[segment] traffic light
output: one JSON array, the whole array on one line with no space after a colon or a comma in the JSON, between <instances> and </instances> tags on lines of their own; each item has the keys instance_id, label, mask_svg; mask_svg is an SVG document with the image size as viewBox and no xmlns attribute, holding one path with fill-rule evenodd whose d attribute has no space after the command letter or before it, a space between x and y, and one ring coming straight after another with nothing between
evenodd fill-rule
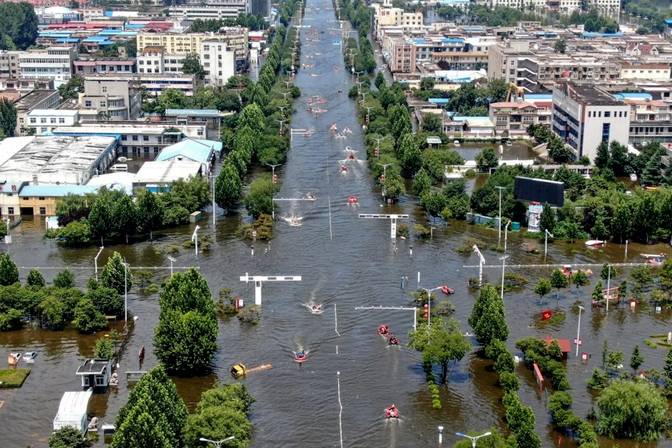
<instances>
[{"instance_id":1,"label":"traffic light","mask_svg":"<svg viewBox=\"0 0 672 448\"><path fill-rule=\"evenodd\" d=\"M423 316L424 320L428 320L429 315L429 311L428 304L426 304L424 305Z\"/></svg>"},{"instance_id":2,"label":"traffic light","mask_svg":"<svg viewBox=\"0 0 672 448\"><path fill-rule=\"evenodd\" d=\"M379 178L379 179L382 184L385 180L385 176L383 175L382 174Z\"/></svg>"},{"instance_id":3,"label":"traffic light","mask_svg":"<svg viewBox=\"0 0 672 448\"><path fill-rule=\"evenodd\" d=\"M377 146L374 150L374 155L375 157L379 157L380 155L380 151L378 147Z\"/></svg>"},{"instance_id":4,"label":"traffic light","mask_svg":"<svg viewBox=\"0 0 672 448\"><path fill-rule=\"evenodd\" d=\"M277 183L277 176L278 175L274 174L272 176L272 183L275 184Z\"/></svg>"}]
</instances>

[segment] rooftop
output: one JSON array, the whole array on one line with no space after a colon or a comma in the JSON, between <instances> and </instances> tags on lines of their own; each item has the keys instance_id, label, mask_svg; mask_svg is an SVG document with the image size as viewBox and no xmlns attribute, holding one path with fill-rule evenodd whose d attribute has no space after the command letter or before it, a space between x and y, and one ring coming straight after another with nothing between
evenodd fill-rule
<instances>
[{"instance_id":1,"label":"rooftop","mask_svg":"<svg viewBox=\"0 0 672 448\"><path fill-rule=\"evenodd\" d=\"M164 116L169 117L181 117L185 116L192 117L200 117L213 118L220 117L221 115L220 111L216 109L166 109L164 115Z\"/></svg>"},{"instance_id":2,"label":"rooftop","mask_svg":"<svg viewBox=\"0 0 672 448\"><path fill-rule=\"evenodd\" d=\"M558 88L563 94L568 96L574 100L588 105L599 106L604 106L617 105L621 104L620 102L615 100L612 96L603 92L592 85L585 85L568 82L566 83L559 83Z\"/></svg>"},{"instance_id":3,"label":"rooftop","mask_svg":"<svg viewBox=\"0 0 672 448\"><path fill-rule=\"evenodd\" d=\"M34 90L20 98L15 104L16 104L17 109L30 109L41 102L58 92L55 90Z\"/></svg>"},{"instance_id":4,"label":"rooftop","mask_svg":"<svg viewBox=\"0 0 672 448\"><path fill-rule=\"evenodd\" d=\"M28 113L28 117L45 116L50 116L71 117L76 117L78 114L78 110L66 109L34 109Z\"/></svg>"},{"instance_id":5,"label":"rooftop","mask_svg":"<svg viewBox=\"0 0 672 448\"><path fill-rule=\"evenodd\" d=\"M144 163L136 175L135 184L159 183L163 184L175 182L180 179L186 179L193 176L198 175L201 168L201 163L189 161L170 160L168 161L152 161Z\"/></svg>"},{"instance_id":6,"label":"rooftop","mask_svg":"<svg viewBox=\"0 0 672 448\"><path fill-rule=\"evenodd\" d=\"M183 157L201 163L208 163L212 158L213 152L220 153L223 145L219 142L209 140L185 138L179 142L164 148L156 158L157 161L163 161Z\"/></svg>"},{"instance_id":7,"label":"rooftop","mask_svg":"<svg viewBox=\"0 0 672 448\"><path fill-rule=\"evenodd\" d=\"M83 195L95 192L97 188L93 186L85 185L55 184L39 184L35 185L27 185L20 190L19 195L21 197L63 197L70 194L77 195Z\"/></svg>"},{"instance_id":8,"label":"rooftop","mask_svg":"<svg viewBox=\"0 0 672 448\"><path fill-rule=\"evenodd\" d=\"M85 363L79 366L76 373L78 375L103 374L103 373L110 363L110 361L106 360L100 360L90 359L85 361Z\"/></svg>"}]
</instances>

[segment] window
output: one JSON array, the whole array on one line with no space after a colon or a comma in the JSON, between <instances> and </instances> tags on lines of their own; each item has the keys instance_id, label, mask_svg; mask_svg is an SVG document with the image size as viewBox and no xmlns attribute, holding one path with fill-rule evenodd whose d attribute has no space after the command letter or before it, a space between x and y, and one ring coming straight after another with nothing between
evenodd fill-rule
<instances>
[{"instance_id":1,"label":"window","mask_svg":"<svg viewBox=\"0 0 672 448\"><path fill-rule=\"evenodd\" d=\"M138 141L138 137L137 135L133 135L132 138L133 141Z\"/></svg>"},{"instance_id":2,"label":"window","mask_svg":"<svg viewBox=\"0 0 672 448\"><path fill-rule=\"evenodd\" d=\"M41 118L40 121L40 123L44 124L48 123L47 122L46 118Z\"/></svg>"},{"instance_id":3,"label":"window","mask_svg":"<svg viewBox=\"0 0 672 448\"><path fill-rule=\"evenodd\" d=\"M90 100L86 100L85 103L85 107L90 107L92 106L92 102Z\"/></svg>"},{"instance_id":4,"label":"window","mask_svg":"<svg viewBox=\"0 0 672 448\"><path fill-rule=\"evenodd\" d=\"M8 207L8 214L10 215L14 215L14 207Z\"/></svg>"},{"instance_id":5,"label":"window","mask_svg":"<svg viewBox=\"0 0 672 448\"><path fill-rule=\"evenodd\" d=\"M31 124L35 124L36 122L36 118L30 118L30 122Z\"/></svg>"},{"instance_id":6,"label":"window","mask_svg":"<svg viewBox=\"0 0 672 448\"><path fill-rule=\"evenodd\" d=\"M45 197L38 197L38 200L42 200L41 201L45 200Z\"/></svg>"},{"instance_id":7,"label":"window","mask_svg":"<svg viewBox=\"0 0 672 448\"><path fill-rule=\"evenodd\" d=\"M610 132L610 128L611 124L609 123L603 123L602 128L602 142L608 142L609 140Z\"/></svg>"},{"instance_id":8,"label":"window","mask_svg":"<svg viewBox=\"0 0 672 448\"><path fill-rule=\"evenodd\" d=\"M63 124L65 123L65 119L62 117L61 117L58 119L59 123L59 124Z\"/></svg>"},{"instance_id":9,"label":"window","mask_svg":"<svg viewBox=\"0 0 672 448\"><path fill-rule=\"evenodd\" d=\"M104 108L106 107L106 103L105 101L101 101L99 104L100 107Z\"/></svg>"},{"instance_id":10,"label":"window","mask_svg":"<svg viewBox=\"0 0 672 448\"><path fill-rule=\"evenodd\" d=\"M605 111L604 113L604 117L606 118L610 118L611 116L611 112L609 111Z\"/></svg>"},{"instance_id":11,"label":"window","mask_svg":"<svg viewBox=\"0 0 672 448\"><path fill-rule=\"evenodd\" d=\"M46 208L44 207L39 207L39 214L42 215L46 215Z\"/></svg>"},{"instance_id":12,"label":"window","mask_svg":"<svg viewBox=\"0 0 672 448\"><path fill-rule=\"evenodd\" d=\"M50 122L51 124L55 124L56 122L56 118L52 117L51 119L50 117Z\"/></svg>"},{"instance_id":13,"label":"window","mask_svg":"<svg viewBox=\"0 0 672 448\"><path fill-rule=\"evenodd\" d=\"M102 86L101 89L102 93L107 93L107 86Z\"/></svg>"},{"instance_id":14,"label":"window","mask_svg":"<svg viewBox=\"0 0 672 448\"><path fill-rule=\"evenodd\" d=\"M143 141L149 141L149 136L145 135L143 137Z\"/></svg>"}]
</instances>

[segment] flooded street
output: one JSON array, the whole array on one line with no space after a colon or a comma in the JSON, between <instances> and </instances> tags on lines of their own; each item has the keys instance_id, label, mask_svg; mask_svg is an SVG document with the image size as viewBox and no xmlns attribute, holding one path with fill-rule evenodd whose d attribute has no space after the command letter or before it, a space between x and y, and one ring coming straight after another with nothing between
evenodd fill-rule
<instances>
[{"instance_id":1,"label":"flooded street","mask_svg":"<svg viewBox=\"0 0 672 448\"><path fill-rule=\"evenodd\" d=\"M350 163L347 175L339 172L346 145L366 156L353 102L346 97L352 81L344 69L339 43L340 32L330 0L308 0L301 32L302 63L315 65L298 73L296 83L303 94L296 102L292 128L315 130L310 137L295 134L287 162L278 171L283 186L277 197L298 197L310 192L318 196L315 202L282 202L279 215L294 213L304 217L301 227L291 227L279 220L276 224L276 235L271 244L256 242L253 257L249 245L234 236L242 217L219 218L215 229L210 219L201 221L200 235L212 238L211 250L196 257L193 251L182 247L194 230L190 225L155 234L155 241L105 248L99 265L117 249L135 270L145 266L166 266L153 277L157 284L169 274L167 252L178 246L175 267L199 266L215 296L223 286L231 289L248 303L253 302L254 287L238 280L241 275L302 275L302 282L266 283L263 287L263 318L257 326L241 325L236 318L221 320L215 369L210 376L176 380L180 392L191 407L216 381L231 382L229 367L239 361L250 367L271 362L273 369L251 374L243 380L256 400L252 414L254 447L339 447L337 375L340 371L343 441L345 447L425 447L437 445L437 425L444 425L444 447L456 442L453 432L505 427L497 377L473 351L451 369L447 386L441 388L442 410L433 410L419 354L405 347L412 324L411 311L355 311L355 306L408 306L420 272L420 286L431 288L447 283L457 291L449 299L465 332L475 295L467 289L467 280L478 275L477 269L462 266L478 264L475 255L463 256L456 251L468 238L478 238L488 264L498 264L499 252L486 249L497 245L497 232L456 222L447 227L437 223L432 241L397 240L395 252L388 220L359 219L357 213L410 213L412 221L426 223L412 200L384 207L379 192L375 190L365 161ZM641 307L632 312L623 305L608 312L590 308L590 294L598 274L593 275L591 286L550 293L541 304L532 289L539 276L550 275L550 269L515 269L530 281L526 290L505 295L511 347L518 338L531 335L575 338L577 318L569 309L579 299L587 309L582 317L582 350L593 355L584 365L571 354L567 363L576 415L584 417L593 404L585 383L600 360L603 341L608 339L611 349L623 351L627 361L635 344L639 344L645 359L644 368L662 368L666 350L645 347L644 338L669 331L670 315ZM2 352L31 350L40 353L23 388L0 391L1 447L45 446L62 393L81 389L74 371L91 354L95 335L82 337L73 331L55 332L31 329L0 334ZM88 410L103 422L112 424L129 391L123 371L138 370L137 352L143 344L148 349L143 369L156 364L151 341L158 318L158 295L142 295L136 285L129 297L129 309L137 318L120 365L120 385L106 394L94 395ZM14 230L10 253L18 266L72 268L81 288L93 273L93 260L98 248L78 250L60 248L52 240L43 240L40 223L26 222ZM521 399L533 407L544 446L575 446L551 430L546 409L547 392L539 393L531 371L518 367ZM582 263L623 262L624 247L610 244L604 250L590 251L581 244L550 244L547 263ZM517 234L509 234L509 264L543 263L543 257L522 252L523 239ZM545 307L567 311L567 319L554 328L538 329L531 327ZM388 323L403 345L390 348L375 332L380 323ZM316 117L306 110L306 100L315 94L327 99L326 112ZM666 247L629 245L629 261L641 261L638 254L668 251ZM394 402L403 416L398 423L385 423L382 410ZM300 346L310 351L310 358L303 366L293 362L291 352ZM335 139L328 129L332 123L353 129L346 139ZM312 316L303 304L312 299L324 305L325 313ZM501 269L486 270L487 279L498 285ZM346 205L350 194L359 197L359 208ZM410 278L406 291L399 288L402 274ZM619 441L620 448L650 446ZM47 281L59 271L44 270ZM22 281L29 269L20 270Z\"/></svg>"}]
</instances>

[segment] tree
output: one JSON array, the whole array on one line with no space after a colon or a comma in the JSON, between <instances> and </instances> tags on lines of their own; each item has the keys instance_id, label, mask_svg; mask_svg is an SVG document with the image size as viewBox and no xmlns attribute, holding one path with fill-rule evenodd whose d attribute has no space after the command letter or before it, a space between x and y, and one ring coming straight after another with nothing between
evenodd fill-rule
<instances>
[{"instance_id":1,"label":"tree","mask_svg":"<svg viewBox=\"0 0 672 448\"><path fill-rule=\"evenodd\" d=\"M94 358L97 359L108 360L112 359L114 354L114 350L113 345L111 341L108 337L103 337L96 340L94 348Z\"/></svg>"},{"instance_id":2,"label":"tree","mask_svg":"<svg viewBox=\"0 0 672 448\"><path fill-rule=\"evenodd\" d=\"M81 298L75 307L73 325L80 333L92 333L107 328L107 321L104 315L98 311L89 298Z\"/></svg>"},{"instance_id":3,"label":"tree","mask_svg":"<svg viewBox=\"0 0 672 448\"><path fill-rule=\"evenodd\" d=\"M163 367L159 365L145 374L131 391L127 402L118 413L116 424L117 429L112 444L112 448L135 448L140 446L158 448L166 448L178 446L182 446L183 432L187 417L187 409L173 382L167 375Z\"/></svg>"},{"instance_id":4,"label":"tree","mask_svg":"<svg viewBox=\"0 0 672 448\"><path fill-rule=\"evenodd\" d=\"M66 315L66 307L64 302L51 295L39 303L38 308L38 313L40 317L40 322L42 327L52 330L62 330L67 324Z\"/></svg>"},{"instance_id":5,"label":"tree","mask_svg":"<svg viewBox=\"0 0 672 448\"><path fill-rule=\"evenodd\" d=\"M64 84L62 84L58 87L58 91L60 96L62 100L77 99L80 93L84 92L84 77L76 75L71 78Z\"/></svg>"},{"instance_id":6,"label":"tree","mask_svg":"<svg viewBox=\"0 0 672 448\"><path fill-rule=\"evenodd\" d=\"M185 74L191 74L195 75L197 79L203 80L206 73L200 61L199 55L195 53L191 53L186 55L183 61L182 68L182 72Z\"/></svg>"},{"instance_id":7,"label":"tree","mask_svg":"<svg viewBox=\"0 0 672 448\"><path fill-rule=\"evenodd\" d=\"M244 203L248 213L256 219L260 214L271 214L273 210L273 205L272 198L277 188L275 184L273 184L270 176L266 176L264 175L257 178L251 183L249 192L244 199Z\"/></svg>"},{"instance_id":8,"label":"tree","mask_svg":"<svg viewBox=\"0 0 672 448\"><path fill-rule=\"evenodd\" d=\"M76 428L72 426L65 426L52 434L49 439L49 448L87 448L92 446L92 442Z\"/></svg>"},{"instance_id":9,"label":"tree","mask_svg":"<svg viewBox=\"0 0 672 448\"><path fill-rule=\"evenodd\" d=\"M424 168L420 168L420 169L415 175L413 179L413 185L412 183L413 192L415 195L420 197L429 192L432 182L427 172Z\"/></svg>"},{"instance_id":10,"label":"tree","mask_svg":"<svg viewBox=\"0 0 672 448\"><path fill-rule=\"evenodd\" d=\"M665 376L667 380L668 384L672 382L672 349L668 351L665 362L664 369Z\"/></svg>"},{"instance_id":11,"label":"tree","mask_svg":"<svg viewBox=\"0 0 672 448\"><path fill-rule=\"evenodd\" d=\"M6 137L11 137L15 135L15 133L17 122L17 111L16 107L14 103L5 98L0 100L0 132Z\"/></svg>"},{"instance_id":12,"label":"tree","mask_svg":"<svg viewBox=\"0 0 672 448\"><path fill-rule=\"evenodd\" d=\"M101 284L106 287L114 289L119 294L124 294L124 292L131 289L132 285L132 276L130 272L127 272L127 267L123 258L116 250L108 260L101 274Z\"/></svg>"},{"instance_id":13,"label":"tree","mask_svg":"<svg viewBox=\"0 0 672 448\"><path fill-rule=\"evenodd\" d=\"M602 142L597 149L597 153L595 158L594 163L598 168L603 169L609 167L610 163L610 156L609 147L607 142Z\"/></svg>"},{"instance_id":14,"label":"tree","mask_svg":"<svg viewBox=\"0 0 672 448\"><path fill-rule=\"evenodd\" d=\"M556 289L556 299L560 289L565 288L569 285L569 280L560 269L554 269L551 274L550 281L552 287Z\"/></svg>"},{"instance_id":15,"label":"tree","mask_svg":"<svg viewBox=\"0 0 672 448\"><path fill-rule=\"evenodd\" d=\"M212 359L217 348L216 342L218 329L214 306L206 279L197 271L192 269L184 273L179 273L171 276L161 292L160 299L161 312L158 325L155 330L154 341L157 356L170 372L183 375L201 374L210 369Z\"/></svg>"},{"instance_id":16,"label":"tree","mask_svg":"<svg viewBox=\"0 0 672 448\"><path fill-rule=\"evenodd\" d=\"M2 253L0 256L0 286L6 286L11 285L19 281L19 274L18 269L15 263L11 259L8 253Z\"/></svg>"},{"instance_id":17,"label":"tree","mask_svg":"<svg viewBox=\"0 0 672 448\"><path fill-rule=\"evenodd\" d=\"M99 194L96 198L91 208L88 218L90 229L93 236L99 237L101 241L101 245L104 245L104 237L109 234L113 226L111 205L108 200L107 195L103 194Z\"/></svg>"},{"instance_id":18,"label":"tree","mask_svg":"<svg viewBox=\"0 0 672 448\"><path fill-rule=\"evenodd\" d=\"M393 172L387 174L387 175L382 183L383 191L383 196L387 199L395 201L405 192L404 182L402 177L397 173Z\"/></svg>"},{"instance_id":19,"label":"tree","mask_svg":"<svg viewBox=\"0 0 672 448\"><path fill-rule=\"evenodd\" d=\"M582 270L577 270L572 276L572 282L576 287L577 288L587 285L589 281L587 274Z\"/></svg>"},{"instance_id":20,"label":"tree","mask_svg":"<svg viewBox=\"0 0 672 448\"><path fill-rule=\"evenodd\" d=\"M435 133L443 131L442 126L442 120L437 114L429 113L423 116L422 129L427 132L433 132Z\"/></svg>"},{"instance_id":21,"label":"tree","mask_svg":"<svg viewBox=\"0 0 672 448\"><path fill-rule=\"evenodd\" d=\"M255 135L259 135L265 130L265 119L264 114L259 105L252 103L245 106L238 117L237 124L237 129L242 129L246 127L253 131Z\"/></svg>"},{"instance_id":22,"label":"tree","mask_svg":"<svg viewBox=\"0 0 672 448\"><path fill-rule=\"evenodd\" d=\"M643 171L641 175L641 180L642 184L651 186L658 185L661 181L661 152L655 151L650 157L646 163Z\"/></svg>"},{"instance_id":23,"label":"tree","mask_svg":"<svg viewBox=\"0 0 672 448\"><path fill-rule=\"evenodd\" d=\"M560 38L555 42L554 46L554 50L556 53L565 54L567 48L567 44L565 39L564 38Z\"/></svg>"},{"instance_id":24,"label":"tree","mask_svg":"<svg viewBox=\"0 0 672 448\"><path fill-rule=\"evenodd\" d=\"M658 439L665 424L668 408L667 401L653 385L647 382L639 382L618 380L613 382L604 389L597 400L597 418L596 429L599 434L612 438L626 438L641 441L652 441Z\"/></svg>"},{"instance_id":25,"label":"tree","mask_svg":"<svg viewBox=\"0 0 672 448\"><path fill-rule=\"evenodd\" d=\"M554 211L548 203L545 203L543 207L542 212L540 216L539 226L542 232L548 230L551 234L554 230L556 225L556 219Z\"/></svg>"},{"instance_id":26,"label":"tree","mask_svg":"<svg viewBox=\"0 0 672 448\"><path fill-rule=\"evenodd\" d=\"M442 368L442 373L443 383L447 380L448 363L452 361L458 361L463 358L470 348L470 345L460 330L459 324L456 320L452 319L445 321L439 317L435 317L430 325L424 322L419 325L417 329L410 334L411 340L409 345L422 353L424 363L429 364L439 364Z\"/></svg>"},{"instance_id":27,"label":"tree","mask_svg":"<svg viewBox=\"0 0 672 448\"><path fill-rule=\"evenodd\" d=\"M0 4L0 34L8 40L17 49L24 50L33 45L37 39L38 33L38 19L32 5L26 2L16 3L4 2Z\"/></svg>"},{"instance_id":28,"label":"tree","mask_svg":"<svg viewBox=\"0 0 672 448\"><path fill-rule=\"evenodd\" d=\"M111 217L113 221L115 231L124 235L126 244L129 242L129 234L134 233L137 228L137 212L136 205L128 195L124 194L114 201L111 211Z\"/></svg>"},{"instance_id":29,"label":"tree","mask_svg":"<svg viewBox=\"0 0 672 448\"><path fill-rule=\"evenodd\" d=\"M75 286L75 281L73 273L70 270L66 269L57 274L54 278L53 283L55 287L60 288L71 288Z\"/></svg>"},{"instance_id":30,"label":"tree","mask_svg":"<svg viewBox=\"0 0 672 448\"><path fill-rule=\"evenodd\" d=\"M408 133L401 137L401 139L398 152L402 170L406 175L407 177L411 177L419 170L422 165L422 152L414 134Z\"/></svg>"},{"instance_id":31,"label":"tree","mask_svg":"<svg viewBox=\"0 0 672 448\"><path fill-rule=\"evenodd\" d=\"M636 345L633 350L631 357L630 364L631 367L635 373L644 362L644 359L640 352L639 346L637 345Z\"/></svg>"},{"instance_id":32,"label":"tree","mask_svg":"<svg viewBox=\"0 0 672 448\"><path fill-rule=\"evenodd\" d=\"M238 172L231 162L225 162L216 180L215 187L215 200L219 206L228 212L238 203L242 192L242 183Z\"/></svg>"},{"instance_id":33,"label":"tree","mask_svg":"<svg viewBox=\"0 0 672 448\"><path fill-rule=\"evenodd\" d=\"M547 149L549 157L557 164L564 164L569 163L574 161L576 157L572 149L561 139L557 137L553 136L548 142Z\"/></svg>"},{"instance_id":34,"label":"tree","mask_svg":"<svg viewBox=\"0 0 672 448\"><path fill-rule=\"evenodd\" d=\"M122 296L115 289L106 287L98 284L95 288L90 288L86 294L86 297L90 299L98 311L107 316L114 316L121 317L124 313L124 301Z\"/></svg>"},{"instance_id":35,"label":"tree","mask_svg":"<svg viewBox=\"0 0 672 448\"><path fill-rule=\"evenodd\" d=\"M35 269L31 269L27 277L26 282L27 286L35 287L40 288L44 287L46 283L42 275L39 271Z\"/></svg>"},{"instance_id":36,"label":"tree","mask_svg":"<svg viewBox=\"0 0 672 448\"><path fill-rule=\"evenodd\" d=\"M541 278L538 282L534 289L534 292L540 296L540 300L542 300L544 296L550 293L552 286L550 280L547 278Z\"/></svg>"},{"instance_id":37,"label":"tree","mask_svg":"<svg viewBox=\"0 0 672 448\"><path fill-rule=\"evenodd\" d=\"M57 234L59 243L68 247L76 247L88 245L91 243L91 229L89 223L85 220L79 220L77 221L72 221L63 227L59 229Z\"/></svg>"},{"instance_id":38,"label":"tree","mask_svg":"<svg viewBox=\"0 0 672 448\"><path fill-rule=\"evenodd\" d=\"M483 346L487 346L493 339L505 340L508 336L508 327L506 322L503 302L499 294L495 288L490 285L486 285L481 288L478 298L475 303L468 321L470 326L473 328L477 339Z\"/></svg>"},{"instance_id":39,"label":"tree","mask_svg":"<svg viewBox=\"0 0 672 448\"><path fill-rule=\"evenodd\" d=\"M152 231L160 227L163 223L163 210L155 193L148 190L141 190L137 195L137 221L139 229L150 234L150 241L152 238Z\"/></svg>"},{"instance_id":40,"label":"tree","mask_svg":"<svg viewBox=\"0 0 672 448\"><path fill-rule=\"evenodd\" d=\"M494 149L490 147L485 147L476 157L476 161L478 170L482 172L489 172L490 168L495 168L499 165L499 161L496 153Z\"/></svg>"}]
</instances>

